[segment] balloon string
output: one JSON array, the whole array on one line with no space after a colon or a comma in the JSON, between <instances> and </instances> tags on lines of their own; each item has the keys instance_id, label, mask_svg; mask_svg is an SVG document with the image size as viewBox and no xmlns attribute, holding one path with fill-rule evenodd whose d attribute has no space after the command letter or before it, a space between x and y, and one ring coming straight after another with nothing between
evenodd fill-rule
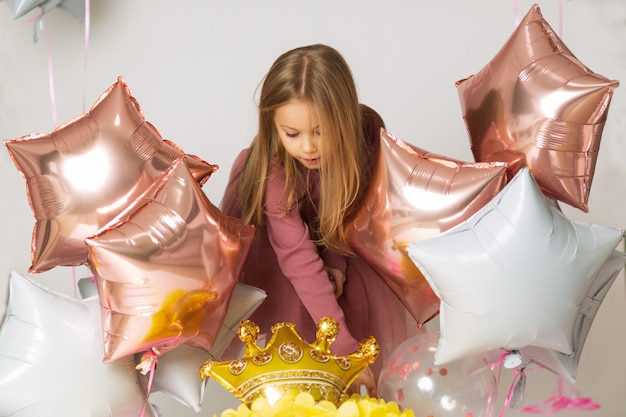
<instances>
[{"instance_id":1,"label":"balloon string","mask_svg":"<svg viewBox=\"0 0 626 417\"><path fill-rule=\"evenodd\" d=\"M85 22L84 37L84 49L83 72L83 112L86 113L86 81L88 54L89 45L90 23L90 0L85 0L85 14L84 18Z\"/></svg>"},{"instance_id":2,"label":"balloon string","mask_svg":"<svg viewBox=\"0 0 626 417\"><path fill-rule=\"evenodd\" d=\"M491 364L491 370L493 371L496 367L497 366L501 364L506 356L509 355L510 352L506 351L503 351L499 357ZM500 369L502 368L500 365Z\"/></svg>"},{"instance_id":3,"label":"balloon string","mask_svg":"<svg viewBox=\"0 0 626 417\"><path fill-rule=\"evenodd\" d=\"M74 296L77 300L79 298L78 293L78 281L76 272L76 268L74 265L72 268L72 279L74 291Z\"/></svg>"},{"instance_id":4,"label":"balloon string","mask_svg":"<svg viewBox=\"0 0 626 417\"><path fill-rule=\"evenodd\" d=\"M83 62L83 96L82 105L83 113L87 112L86 111L86 86L87 60L89 45L90 21L90 0L85 0L85 13L84 20L85 24L84 35L84 48L83 53L84 57ZM72 270L75 297L77 297L77 284L76 267L73 265Z\"/></svg>"},{"instance_id":5,"label":"balloon string","mask_svg":"<svg viewBox=\"0 0 626 417\"><path fill-rule=\"evenodd\" d=\"M510 406L514 393L517 380L527 373L528 371L536 369L543 369L540 367L536 368L533 368L521 370L517 372L514 372L514 376L506 396L504 404L502 409L498 417L504 417L507 411ZM490 366L492 371L497 367L499 368L497 379L497 384L500 384L504 358L511 353L507 351L503 351L500 355Z\"/></svg>"},{"instance_id":6,"label":"balloon string","mask_svg":"<svg viewBox=\"0 0 626 417\"><path fill-rule=\"evenodd\" d=\"M499 417L503 417L506 413L510 405L513 395L516 382L518 378L525 374L525 371L520 371L514 374L514 376L513 381L512 381L506 396L502 411L500 412Z\"/></svg>"},{"instance_id":7,"label":"balloon string","mask_svg":"<svg viewBox=\"0 0 626 417\"><path fill-rule=\"evenodd\" d=\"M575 394L573 397L568 397L563 394L564 390L562 377L559 377L556 393L547 399L535 405L524 407L522 411L538 414L551 414L563 410L570 409L574 409L586 411L595 410L601 407L599 403L593 402L590 398L580 397L578 391L571 387L566 387ZM547 406L549 408L543 408Z\"/></svg>"},{"instance_id":8,"label":"balloon string","mask_svg":"<svg viewBox=\"0 0 626 417\"><path fill-rule=\"evenodd\" d=\"M57 118L56 105L54 83L54 76L52 54L51 37L48 31L46 29L48 71L49 87L51 106L51 110L53 122L53 127L56 128L57 126ZM43 13L32 18L27 20L25 23L30 23L35 22L36 25L39 21L43 20L45 27L49 27L47 15Z\"/></svg>"},{"instance_id":9,"label":"balloon string","mask_svg":"<svg viewBox=\"0 0 626 417\"><path fill-rule=\"evenodd\" d=\"M516 0L513 0L513 7L514 19L514 23L516 27L518 26L520 22L519 13L518 4Z\"/></svg>"},{"instance_id":10,"label":"balloon string","mask_svg":"<svg viewBox=\"0 0 626 417\"><path fill-rule=\"evenodd\" d=\"M538 369L544 369L541 367L534 368L527 368L514 373L514 376L506 396L502 411L500 412L499 417L504 417L510 405L514 394L515 388L516 383L518 378L520 378L526 374L530 371Z\"/></svg>"},{"instance_id":11,"label":"balloon string","mask_svg":"<svg viewBox=\"0 0 626 417\"><path fill-rule=\"evenodd\" d=\"M504 350L500 355L490 366L492 371L497 367L498 369L497 381L497 385L500 385L504 358L510 353ZM515 385L515 381L519 375L519 374L515 376L508 393L504 404L503 409L499 417L503 416L508 408L512 397L513 391Z\"/></svg>"},{"instance_id":12,"label":"balloon string","mask_svg":"<svg viewBox=\"0 0 626 417\"><path fill-rule=\"evenodd\" d=\"M54 82L54 76L52 55L51 38L49 31L50 30L46 30L46 35L48 50L48 69L49 85L53 126L55 129L57 126L57 116L55 95ZM44 13L43 18L47 29L49 27L47 17Z\"/></svg>"},{"instance_id":13,"label":"balloon string","mask_svg":"<svg viewBox=\"0 0 626 417\"><path fill-rule=\"evenodd\" d=\"M140 363L136 367L137 371L138 370L144 375L149 372L150 373L146 390L146 399L142 407L139 417L144 417L146 408L148 404L152 388L154 373L157 366L158 358L159 353L157 349L152 348L142 355Z\"/></svg>"},{"instance_id":14,"label":"balloon string","mask_svg":"<svg viewBox=\"0 0 626 417\"><path fill-rule=\"evenodd\" d=\"M563 36L563 1L561 0L558 1L559 17L559 37L562 38Z\"/></svg>"}]
</instances>

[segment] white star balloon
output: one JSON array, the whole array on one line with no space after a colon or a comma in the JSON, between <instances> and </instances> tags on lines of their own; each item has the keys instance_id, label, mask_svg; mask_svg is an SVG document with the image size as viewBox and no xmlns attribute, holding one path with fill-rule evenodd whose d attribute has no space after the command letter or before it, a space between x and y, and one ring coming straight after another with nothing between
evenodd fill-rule
<instances>
[{"instance_id":1,"label":"white star balloon","mask_svg":"<svg viewBox=\"0 0 626 417\"><path fill-rule=\"evenodd\" d=\"M440 319L441 335L435 359L438 365L469 355L497 349L516 350L529 346L553 350L568 355L574 352L575 326L581 307L596 276L623 237L623 230L569 220L562 212L551 205L542 193L528 168L523 168L497 196L466 221L432 239L410 244L408 248L409 256L424 275L441 301Z\"/></svg>"},{"instance_id":2,"label":"white star balloon","mask_svg":"<svg viewBox=\"0 0 626 417\"><path fill-rule=\"evenodd\" d=\"M613 283L626 263L626 253L616 250L611 254L594 279L580 307L574 328L573 350L571 354L565 354L557 351L530 346L523 348L519 351L522 360L517 369L521 370L533 363L537 364L568 380L571 384L576 382L578 366L586 339L601 304Z\"/></svg>"},{"instance_id":3,"label":"white star balloon","mask_svg":"<svg viewBox=\"0 0 626 417\"><path fill-rule=\"evenodd\" d=\"M153 417L158 415L155 409L146 402L146 395L140 385L132 356L107 364L102 363L103 344L98 299L94 297L80 301L50 290L12 271L10 280L8 309L0 331L0 416L25 417L53 416L74 417L98 416L123 417L137 417L146 403L143 417Z\"/></svg>"},{"instance_id":4,"label":"white star balloon","mask_svg":"<svg viewBox=\"0 0 626 417\"><path fill-rule=\"evenodd\" d=\"M34 25L34 31L33 35L35 43L40 39L44 24L44 15L56 8L63 10L80 22L84 21L86 13L85 0L6 0L13 12L14 19L21 18L36 8L40 7L40 14L35 16Z\"/></svg>"}]
</instances>

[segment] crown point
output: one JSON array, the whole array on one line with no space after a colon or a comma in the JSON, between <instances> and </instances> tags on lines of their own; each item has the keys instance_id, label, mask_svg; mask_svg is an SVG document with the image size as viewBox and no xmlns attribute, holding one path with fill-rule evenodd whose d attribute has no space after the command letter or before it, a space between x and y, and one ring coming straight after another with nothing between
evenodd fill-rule
<instances>
[{"instance_id":1,"label":"crown point","mask_svg":"<svg viewBox=\"0 0 626 417\"><path fill-rule=\"evenodd\" d=\"M240 339L246 346L246 351L243 357L251 357L259 353L260 353L261 349L256 345L256 343L260 329L256 324L249 320L245 320L240 323L238 330L238 335Z\"/></svg>"},{"instance_id":2,"label":"crown point","mask_svg":"<svg viewBox=\"0 0 626 417\"><path fill-rule=\"evenodd\" d=\"M205 361L201 368L200 367L199 374L200 380L203 381L208 378L210 377L211 373L210 374L212 363L213 365L213 361L209 360L208 360L206 361Z\"/></svg>"},{"instance_id":3,"label":"crown point","mask_svg":"<svg viewBox=\"0 0 626 417\"><path fill-rule=\"evenodd\" d=\"M380 351L380 347L376 341L374 337L370 337L361 342L360 348L358 352L368 364L372 364L378 356Z\"/></svg>"},{"instance_id":4,"label":"crown point","mask_svg":"<svg viewBox=\"0 0 626 417\"><path fill-rule=\"evenodd\" d=\"M339 331L339 326L338 322L334 319L325 315L319 322L317 327L315 348L325 353L330 353L330 346L334 341Z\"/></svg>"}]
</instances>

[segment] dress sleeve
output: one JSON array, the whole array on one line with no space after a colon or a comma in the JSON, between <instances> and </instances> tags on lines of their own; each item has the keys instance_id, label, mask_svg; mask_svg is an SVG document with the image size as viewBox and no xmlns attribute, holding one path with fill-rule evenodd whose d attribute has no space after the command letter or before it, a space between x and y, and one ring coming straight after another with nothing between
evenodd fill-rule
<instances>
[{"instance_id":1,"label":"dress sleeve","mask_svg":"<svg viewBox=\"0 0 626 417\"><path fill-rule=\"evenodd\" d=\"M267 183L264 206L264 212L266 216L266 229L269 240L276 254L282 272L290 281L303 304L313 320L316 324L324 316L332 317L339 323L340 331L331 348L336 354L346 354L354 352L359 348L359 344L353 337L347 327L344 314L334 295L334 288L327 274L324 270L324 262L320 256L317 247L311 240L308 226L297 209L286 211L285 203L281 199L285 182L284 170L278 166L274 166Z\"/></svg>"}]
</instances>

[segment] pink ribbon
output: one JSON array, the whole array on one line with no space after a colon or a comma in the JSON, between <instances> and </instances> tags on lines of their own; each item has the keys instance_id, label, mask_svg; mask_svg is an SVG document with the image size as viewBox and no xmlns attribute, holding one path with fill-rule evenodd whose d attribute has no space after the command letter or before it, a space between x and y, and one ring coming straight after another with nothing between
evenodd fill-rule
<instances>
[{"instance_id":1,"label":"pink ribbon","mask_svg":"<svg viewBox=\"0 0 626 417\"><path fill-rule=\"evenodd\" d=\"M51 38L47 30L46 32L48 65L49 90L51 103L51 108L53 123L53 127L56 128L57 126L57 118L56 105L54 85L54 77L53 66L52 53ZM24 23L33 23L38 24L42 21L44 22L44 26L48 26L48 20L46 14L40 14L28 20Z\"/></svg>"},{"instance_id":2,"label":"pink ribbon","mask_svg":"<svg viewBox=\"0 0 626 417\"><path fill-rule=\"evenodd\" d=\"M504 416L511 405L515 392L516 385L520 378L524 378L527 372L531 370L537 369L541 369L540 367L536 368L524 369L516 372L514 371L514 376L508 391L501 411L498 417L504 417ZM491 369L494 371L496 367L500 367L499 368L497 379L497 383L500 383L501 374L504 360L513 351L503 351L499 357L491 365Z\"/></svg>"},{"instance_id":3,"label":"pink ribbon","mask_svg":"<svg viewBox=\"0 0 626 417\"><path fill-rule=\"evenodd\" d=\"M51 109L52 113L53 125L55 128L58 126L57 119L56 102L55 97L54 80L53 65L52 56L51 37L48 30L46 32L47 46L48 63L49 93L50 91ZM43 18L46 26L48 26L48 20L46 15L44 15Z\"/></svg>"},{"instance_id":4,"label":"pink ribbon","mask_svg":"<svg viewBox=\"0 0 626 417\"><path fill-rule=\"evenodd\" d=\"M515 374L513 380L505 398L505 402L504 402L502 411L500 412L499 417L503 417L508 409L511 403L515 386L517 379L524 375L526 371L520 371L516 373Z\"/></svg>"},{"instance_id":5,"label":"pink ribbon","mask_svg":"<svg viewBox=\"0 0 626 417\"><path fill-rule=\"evenodd\" d=\"M82 105L83 113L86 113L86 85L85 87L87 68L87 60L89 45L90 23L90 0L85 0L85 13L84 20L85 24L84 35L84 48L83 52L84 56L83 63L83 101ZM53 110L53 118L56 127L56 111L54 101L54 91L52 86L51 88L51 98ZM77 297L76 291L77 291L76 267L73 267L73 275L75 296ZM50 85L53 85L51 62L51 56L49 50L49 67ZM94 282L95 279L92 275L91 282Z\"/></svg>"},{"instance_id":6,"label":"pink ribbon","mask_svg":"<svg viewBox=\"0 0 626 417\"><path fill-rule=\"evenodd\" d=\"M523 407L521 411L538 414L551 414L563 410L570 409L574 409L586 411L599 409L601 405L585 397L580 397L579 393L572 387L564 387L562 377L559 377L557 390L554 394L545 400L534 405ZM529 370L538 369L544 369L541 367L525 369L515 373L513 379L506 396L502 411L500 412L499 417L503 417L510 406L514 396L516 384L519 378L523 378ZM504 358L512 352L504 351L491 365L492 370L499 366L499 372L497 378L499 384ZM573 391L574 395L570 397L563 394L565 390Z\"/></svg>"},{"instance_id":7,"label":"pink ribbon","mask_svg":"<svg viewBox=\"0 0 626 417\"><path fill-rule=\"evenodd\" d=\"M496 366L501 365L505 357L511 352L505 351L503 351L496 361L494 361L491 365L491 369L492 371L495 370ZM500 372L498 376L498 383L499 381L500 375L502 367L503 366L500 366Z\"/></svg>"},{"instance_id":8,"label":"pink ribbon","mask_svg":"<svg viewBox=\"0 0 626 417\"><path fill-rule=\"evenodd\" d=\"M139 417L144 417L146 408L148 404L149 399L151 392L153 381L154 373L157 366L159 353L157 349L152 348L146 352L142 355L140 363L136 367L137 371L138 370L144 375L149 372L150 373L146 390L146 399L142 407Z\"/></svg>"},{"instance_id":9,"label":"pink ribbon","mask_svg":"<svg viewBox=\"0 0 626 417\"><path fill-rule=\"evenodd\" d=\"M58 127L56 101L54 83L54 69L52 55L52 44L50 34L46 30L46 35L47 45L49 90L50 95L52 119L54 128ZM86 80L87 59L89 46L90 20L90 0L85 0L85 14L84 19L85 23L84 40L84 59L83 64L84 80ZM38 22L43 20L44 26L48 26L48 19L45 14L41 14L27 20L27 23ZM83 112L86 112L86 89L84 84L83 89Z\"/></svg>"},{"instance_id":10,"label":"pink ribbon","mask_svg":"<svg viewBox=\"0 0 626 417\"><path fill-rule=\"evenodd\" d=\"M87 60L89 45L90 21L90 0L85 0L85 13L84 20L85 24L84 35L84 48L83 73L83 112L87 112L86 103L86 86Z\"/></svg>"},{"instance_id":11,"label":"pink ribbon","mask_svg":"<svg viewBox=\"0 0 626 417\"><path fill-rule=\"evenodd\" d=\"M599 409L601 405L593 401L589 398L584 397L580 397L578 391L571 387L563 387L563 380L559 376L558 387L554 395L539 403L531 406L524 407L522 410L526 412L538 414L551 414L563 410L570 409L574 409L586 411ZM563 393L565 389L573 392L575 396L569 397L564 395Z\"/></svg>"}]
</instances>

